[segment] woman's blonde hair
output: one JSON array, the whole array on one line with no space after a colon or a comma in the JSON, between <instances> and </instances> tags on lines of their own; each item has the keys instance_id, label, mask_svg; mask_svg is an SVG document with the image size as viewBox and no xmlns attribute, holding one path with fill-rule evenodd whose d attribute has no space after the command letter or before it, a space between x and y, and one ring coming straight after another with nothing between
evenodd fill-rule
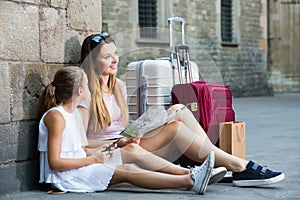
<instances>
[{"instance_id":1,"label":"woman's blonde hair","mask_svg":"<svg viewBox=\"0 0 300 200\"><path fill-rule=\"evenodd\" d=\"M104 101L103 96L101 90L102 79L101 78L101 72L96 71L95 61L103 45L113 42L115 44L114 40L109 36L104 37L102 36L98 43L92 40L96 36L101 36L98 34L88 36L84 41L82 45L81 54L81 65L87 75L89 82L89 87L91 94L91 114L90 119L95 132L101 130L111 125L111 120L109 112ZM115 95L117 103L121 109L122 117L122 122L124 126L128 123L129 118L127 105L126 100L123 96L122 91L122 87L120 83L117 79L116 75L110 75L109 77L108 86L109 90Z\"/></svg>"}]
</instances>

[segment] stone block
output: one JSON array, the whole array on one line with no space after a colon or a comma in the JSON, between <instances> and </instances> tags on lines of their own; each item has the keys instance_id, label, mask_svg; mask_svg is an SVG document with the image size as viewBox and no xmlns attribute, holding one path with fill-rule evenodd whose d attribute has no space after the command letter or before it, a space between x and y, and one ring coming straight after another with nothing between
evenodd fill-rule
<instances>
[{"instance_id":1,"label":"stone block","mask_svg":"<svg viewBox=\"0 0 300 200\"><path fill-rule=\"evenodd\" d=\"M62 64L48 64L47 67L47 76L45 80L47 80L47 82L45 82L46 85L51 83L52 79L53 80L55 73L61 68L65 66Z\"/></svg>"},{"instance_id":2,"label":"stone block","mask_svg":"<svg viewBox=\"0 0 300 200\"><path fill-rule=\"evenodd\" d=\"M66 15L66 11L64 10L60 10L52 8L41 8L40 15L40 31L41 53L41 57L44 62L56 62L63 63L64 61L64 39L66 28L66 21L65 17Z\"/></svg>"},{"instance_id":3,"label":"stone block","mask_svg":"<svg viewBox=\"0 0 300 200\"><path fill-rule=\"evenodd\" d=\"M20 163L11 163L4 165L0 165L0 177L6 177L0 179L0 194L11 194L9 193L32 189L36 189L40 186L38 185L39 169L39 165L37 160L33 160L35 161L28 161Z\"/></svg>"},{"instance_id":4,"label":"stone block","mask_svg":"<svg viewBox=\"0 0 300 200\"><path fill-rule=\"evenodd\" d=\"M38 97L40 96L41 90L44 84L44 78L47 78L48 73L47 72L47 65L40 63L41 64L20 63L22 64L16 63L11 64L11 80L12 100L11 117L13 121L36 119L37 115L36 114L36 108Z\"/></svg>"},{"instance_id":5,"label":"stone block","mask_svg":"<svg viewBox=\"0 0 300 200\"><path fill-rule=\"evenodd\" d=\"M1 38L0 55L0 59L8 60L31 61L39 61L39 38L38 15L38 7L33 5L28 5L20 4L9 1L0 1L0 28Z\"/></svg>"},{"instance_id":6,"label":"stone block","mask_svg":"<svg viewBox=\"0 0 300 200\"><path fill-rule=\"evenodd\" d=\"M11 79L10 74L10 70L7 62L0 62L0 103L1 101L0 108L0 124L3 123L9 123L11 119L10 112L11 95L10 80Z\"/></svg>"},{"instance_id":7,"label":"stone block","mask_svg":"<svg viewBox=\"0 0 300 200\"><path fill-rule=\"evenodd\" d=\"M29 159L33 160L38 158L37 144L38 138L38 123L35 121L21 121L23 122L18 122L2 125L0 125L0 135L1 139L0 144L1 144L0 149L0 163L12 161L18 161L29 160Z\"/></svg>"},{"instance_id":8,"label":"stone block","mask_svg":"<svg viewBox=\"0 0 300 200\"><path fill-rule=\"evenodd\" d=\"M36 121L22 121L17 123L12 123L11 129L11 133L15 134L17 137L15 142L17 146L16 151L16 161L33 160L38 159L38 152L37 148L38 140L38 122Z\"/></svg>"},{"instance_id":9,"label":"stone block","mask_svg":"<svg viewBox=\"0 0 300 200\"><path fill-rule=\"evenodd\" d=\"M47 4L49 0L14 0L15 2L26 3L34 4L39 5L47 5ZM52 1L54 0L50 0Z\"/></svg>"},{"instance_id":10,"label":"stone block","mask_svg":"<svg viewBox=\"0 0 300 200\"><path fill-rule=\"evenodd\" d=\"M16 160L17 143L16 142L17 135L11 131L11 125L10 123L8 124L1 124L0 127L0 139L1 137L0 144L0 164L1 164L10 160Z\"/></svg>"},{"instance_id":11,"label":"stone block","mask_svg":"<svg viewBox=\"0 0 300 200\"><path fill-rule=\"evenodd\" d=\"M67 31L66 34L64 44L64 63L77 64L79 63L80 59L81 49L81 45L86 35L80 35L78 32L74 31Z\"/></svg>"},{"instance_id":12,"label":"stone block","mask_svg":"<svg viewBox=\"0 0 300 200\"><path fill-rule=\"evenodd\" d=\"M69 3L67 15L69 25L71 29L78 30L85 30L98 32L101 31L102 26L101 5L101 0L88 0L90 1L82 0L69 0Z\"/></svg>"},{"instance_id":13,"label":"stone block","mask_svg":"<svg viewBox=\"0 0 300 200\"><path fill-rule=\"evenodd\" d=\"M51 0L50 3L51 6L59 8L63 8L63 9L67 8L68 2L68 0Z\"/></svg>"}]
</instances>

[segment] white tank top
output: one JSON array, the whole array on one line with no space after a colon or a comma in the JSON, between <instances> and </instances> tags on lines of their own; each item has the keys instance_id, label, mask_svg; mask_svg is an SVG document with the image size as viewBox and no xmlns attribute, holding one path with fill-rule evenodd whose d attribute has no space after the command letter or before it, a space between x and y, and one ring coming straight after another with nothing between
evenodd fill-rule
<instances>
[{"instance_id":1,"label":"white tank top","mask_svg":"<svg viewBox=\"0 0 300 200\"><path fill-rule=\"evenodd\" d=\"M74 113L69 113L64 110L62 106L58 106L50 109L44 114L40 121L39 126L39 130L38 149L40 152L40 178L39 182L53 183L57 183L61 182L60 178L61 176L56 172L51 171L49 166L48 159L47 147L48 137L48 131L46 126L44 123L44 118L48 113L48 112L52 110L56 110L60 112L63 116L66 122L66 126L63 132L62 137L62 144L60 157L65 158L82 158L86 157L86 153L82 148L82 146L87 144L86 134L85 134L79 112L76 109ZM72 178L70 172L70 178ZM63 178L68 178L67 176Z\"/></svg>"}]
</instances>

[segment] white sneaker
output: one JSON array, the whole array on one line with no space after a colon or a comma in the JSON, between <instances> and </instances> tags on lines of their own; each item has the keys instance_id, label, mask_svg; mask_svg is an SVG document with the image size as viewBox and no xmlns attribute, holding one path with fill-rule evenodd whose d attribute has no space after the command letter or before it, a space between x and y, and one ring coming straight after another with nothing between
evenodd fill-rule
<instances>
[{"instance_id":1,"label":"white sneaker","mask_svg":"<svg viewBox=\"0 0 300 200\"><path fill-rule=\"evenodd\" d=\"M227 172L227 169L224 167L219 167L217 168L213 168L211 173L211 177L210 177L208 185L217 183L223 179Z\"/></svg>"},{"instance_id":2,"label":"white sneaker","mask_svg":"<svg viewBox=\"0 0 300 200\"><path fill-rule=\"evenodd\" d=\"M195 167L190 169L192 178L194 180L194 184L192 188L193 191L199 194L204 194L210 178L212 169L213 169L215 161L215 158L214 151L211 151L208 155L207 159L205 160L201 166L195 166Z\"/></svg>"}]
</instances>

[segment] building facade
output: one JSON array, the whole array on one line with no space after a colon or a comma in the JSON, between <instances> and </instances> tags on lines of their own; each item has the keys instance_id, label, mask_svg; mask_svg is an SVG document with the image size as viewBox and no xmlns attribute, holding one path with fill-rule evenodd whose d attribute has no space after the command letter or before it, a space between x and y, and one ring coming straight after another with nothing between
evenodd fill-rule
<instances>
[{"instance_id":1,"label":"building facade","mask_svg":"<svg viewBox=\"0 0 300 200\"><path fill-rule=\"evenodd\" d=\"M191 59L198 64L199 70L199 78L207 81L220 82L230 87L235 97L248 96L273 95L272 86L268 83L267 60L267 53L268 49L267 40L267 0L244 1L236 0L228 0L224 1L220 0L211 1L207 0L190 0L186 1L174 0L159 1L155 0L148 1L142 0L132 0L128 1L116 0L110 1L102 1L102 8L103 29L114 35L121 50L121 59L122 63L121 68L126 67L128 63L133 60L146 59L169 56L169 44L168 24L167 19L171 16L183 17L186 21L185 31L186 37L186 43L191 47ZM179 28L174 26L175 40L176 42L176 34L180 37L180 32ZM147 27L156 27L156 29Z\"/></svg>"},{"instance_id":2,"label":"building facade","mask_svg":"<svg viewBox=\"0 0 300 200\"><path fill-rule=\"evenodd\" d=\"M269 83L273 88L274 92L300 92L300 57L298 53L300 49L300 0L283 0L277 1L273 0L269 0L268 7L268 44L269 48L268 55L268 73L270 74Z\"/></svg>"}]
</instances>

